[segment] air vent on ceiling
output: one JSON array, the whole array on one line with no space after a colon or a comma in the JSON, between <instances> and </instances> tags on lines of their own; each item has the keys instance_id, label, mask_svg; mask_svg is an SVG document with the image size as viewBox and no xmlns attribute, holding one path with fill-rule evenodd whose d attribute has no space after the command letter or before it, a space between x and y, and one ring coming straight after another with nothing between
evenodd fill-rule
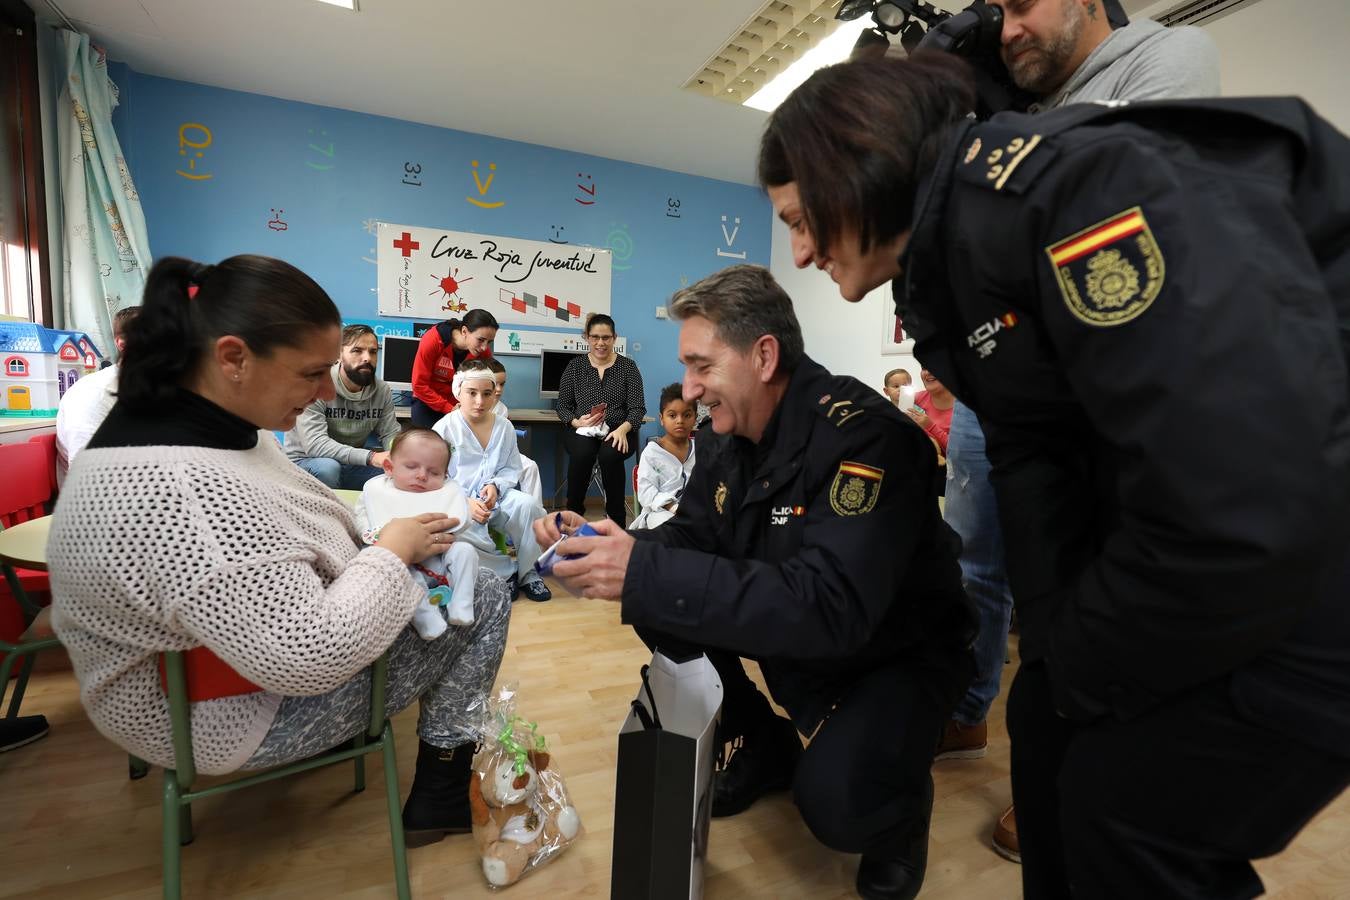
<instances>
[{"instance_id":1,"label":"air vent on ceiling","mask_svg":"<svg viewBox=\"0 0 1350 900\"><path fill-rule=\"evenodd\" d=\"M684 89L739 105L813 46L833 32L841 23L833 17L842 0L770 0L753 16L684 83Z\"/></svg>"},{"instance_id":2,"label":"air vent on ceiling","mask_svg":"<svg viewBox=\"0 0 1350 900\"><path fill-rule=\"evenodd\" d=\"M1160 24L1169 27L1175 26L1208 24L1216 19L1259 1L1260 0L1188 0L1152 18Z\"/></svg>"}]
</instances>

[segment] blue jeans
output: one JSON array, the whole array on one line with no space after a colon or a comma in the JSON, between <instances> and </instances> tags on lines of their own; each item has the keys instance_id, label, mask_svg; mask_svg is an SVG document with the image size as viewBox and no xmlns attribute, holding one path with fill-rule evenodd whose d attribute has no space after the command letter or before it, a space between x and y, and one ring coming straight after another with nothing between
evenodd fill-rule
<instances>
[{"instance_id":1,"label":"blue jeans","mask_svg":"<svg viewBox=\"0 0 1350 900\"><path fill-rule=\"evenodd\" d=\"M382 474L383 470L377 467L362 465L343 465L335 459L324 457L313 457L294 460L298 466L308 472L330 488L336 489L361 490L367 480Z\"/></svg>"},{"instance_id":2,"label":"blue jeans","mask_svg":"<svg viewBox=\"0 0 1350 900\"><path fill-rule=\"evenodd\" d=\"M948 444L945 519L962 540L960 562L964 585L977 614L978 632L974 646L975 675L964 697L958 703L953 717L963 725L973 725L983 721L999 691L1001 674L1006 658L1012 600L1004 568L1004 548L995 496L989 477L991 468L985 453L985 438L974 412L958 401L953 410Z\"/></svg>"}]
</instances>

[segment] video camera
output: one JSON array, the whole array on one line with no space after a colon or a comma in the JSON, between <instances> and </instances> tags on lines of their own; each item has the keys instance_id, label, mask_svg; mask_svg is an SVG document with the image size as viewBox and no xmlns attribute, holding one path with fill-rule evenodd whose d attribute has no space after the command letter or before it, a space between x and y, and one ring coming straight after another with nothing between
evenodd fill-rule
<instances>
[{"instance_id":1,"label":"video camera","mask_svg":"<svg viewBox=\"0 0 1350 900\"><path fill-rule=\"evenodd\" d=\"M976 117L982 120L1004 110L1025 111L1036 98L1017 88L1002 61L1000 53L1003 12L1001 5L977 0L958 13L944 11L923 0L844 0L836 14L837 19L847 22L871 13L873 27L862 32L853 51L855 57L885 54L890 47L891 37L897 34L903 51L934 50L955 54L971 62L976 74L977 104ZM1128 18L1117 0L1103 0L1108 19L1114 29L1128 24Z\"/></svg>"}]
</instances>

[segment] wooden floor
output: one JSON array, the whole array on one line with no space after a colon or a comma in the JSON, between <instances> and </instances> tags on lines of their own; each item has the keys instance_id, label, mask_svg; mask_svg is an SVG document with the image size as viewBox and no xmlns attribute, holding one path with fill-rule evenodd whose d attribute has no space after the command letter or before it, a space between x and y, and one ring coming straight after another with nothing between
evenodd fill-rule
<instances>
[{"instance_id":1,"label":"wooden floor","mask_svg":"<svg viewBox=\"0 0 1350 900\"><path fill-rule=\"evenodd\" d=\"M47 715L53 728L48 739L0 756L0 795L6 803L0 840L0 896L78 898L151 897L159 895L161 771L134 783L126 778L126 757L94 731L79 705L75 682L67 670L35 674L23 710ZM501 679L518 682L523 713L540 724L584 822L586 834L562 856L509 890L513 897L602 897L608 894L617 731L635 691L638 668L649 657L629 628L619 625L617 604L567 598L558 591L550 604L516 603ZM196 842L182 852L186 897L391 897L392 875L379 756L371 757L367 792L351 794L351 766L342 765L195 804ZM1020 897L1019 868L988 849L990 826L1009 801L1008 746L1001 697L991 717L990 751L984 760L939 762L929 871L923 897L974 900ZM739 816L712 823L707 892L708 897L834 898L852 896L857 858L825 850L811 838L785 795L777 795ZM1323 812L1284 854L1258 864L1271 896L1287 900L1350 897L1350 798L1349 793ZM492 897L481 875L470 836L460 836L408 853L415 897ZM409 709L396 720L402 796L407 796L416 756L415 712Z\"/></svg>"}]
</instances>

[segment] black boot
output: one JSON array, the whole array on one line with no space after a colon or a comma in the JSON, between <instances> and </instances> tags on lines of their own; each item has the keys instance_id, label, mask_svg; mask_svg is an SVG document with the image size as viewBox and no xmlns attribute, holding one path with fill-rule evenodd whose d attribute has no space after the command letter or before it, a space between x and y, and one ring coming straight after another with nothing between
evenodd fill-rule
<instances>
[{"instance_id":1,"label":"black boot","mask_svg":"<svg viewBox=\"0 0 1350 900\"><path fill-rule=\"evenodd\" d=\"M442 749L420 740L414 781L402 813L402 818L408 846L420 846L440 840L444 835L470 832L472 823L468 791L475 746L470 742L451 749Z\"/></svg>"},{"instance_id":2,"label":"black boot","mask_svg":"<svg viewBox=\"0 0 1350 900\"><path fill-rule=\"evenodd\" d=\"M918 798L923 807L920 816L908 838L900 842L894 853L865 853L862 857L856 880L857 893L865 900L913 900L918 894L925 878L932 804L932 784L930 778L925 797Z\"/></svg>"},{"instance_id":3,"label":"black boot","mask_svg":"<svg viewBox=\"0 0 1350 900\"><path fill-rule=\"evenodd\" d=\"M742 812L767 793L789 789L803 748L794 726L786 719L774 715L754 730L746 733L739 746L735 746L725 766L720 766L714 775L712 817L726 817Z\"/></svg>"}]
</instances>

